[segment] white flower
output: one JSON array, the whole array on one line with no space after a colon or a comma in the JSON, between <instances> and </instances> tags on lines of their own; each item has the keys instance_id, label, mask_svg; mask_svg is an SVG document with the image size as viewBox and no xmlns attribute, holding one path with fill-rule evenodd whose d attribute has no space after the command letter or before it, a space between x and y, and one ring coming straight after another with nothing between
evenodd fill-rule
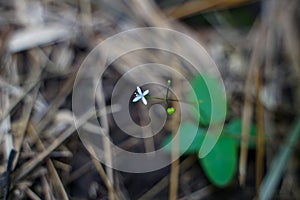
<instances>
[{"instance_id":1,"label":"white flower","mask_svg":"<svg viewBox=\"0 0 300 200\"><path fill-rule=\"evenodd\" d=\"M146 105L147 105L147 101L145 97L148 93L149 95L149 90L147 90L143 92L142 92L141 88L137 86L137 94L135 91L135 97L132 101L132 102L136 102L140 100L142 100L142 102Z\"/></svg>"}]
</instances>

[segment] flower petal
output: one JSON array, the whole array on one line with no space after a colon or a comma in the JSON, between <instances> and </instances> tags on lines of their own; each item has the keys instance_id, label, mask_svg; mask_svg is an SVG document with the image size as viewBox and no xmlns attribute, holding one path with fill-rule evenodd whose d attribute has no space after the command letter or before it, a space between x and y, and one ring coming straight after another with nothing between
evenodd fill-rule
<instances>
[{"instance_id":1,"label":"flower petal","mask_svg":"<svg viewBox=\"0 0 300 200\"><path fill-rule=\"evenodd\" d=\"M141 88L137 86L137 90L138 94L142 95L142 93Z\"/></svg>"},{"instance_id":2,"label":"flower petal","mask_svg":"<svg viewBox=\"0 0 300 200\"><path fill-rule=\"evenodd\" d=\"M147 105L147 100L143 97L142 96L142 100L145 105Z\"/></svg>"},{"instance_id":3,"label":"flower petal","mask_svg":"<svg viewBox=\"0 0 300 200\"><path fill-rule=\"evenodd\" d=\"M132 101L133 102L137 102L138 101L143 97L139 95L135 97Z\"/></svg>"},{"instance_id":4,"label":"flower petal","mask_svg":"<svg viewBox=\"0 0 300 200\"><path fill-rule=\"evenodd\" d=\"M143 92L143 96L147 96L145 95L149 94L149 90L147 90Z\"/></svg>"}]
</instances>

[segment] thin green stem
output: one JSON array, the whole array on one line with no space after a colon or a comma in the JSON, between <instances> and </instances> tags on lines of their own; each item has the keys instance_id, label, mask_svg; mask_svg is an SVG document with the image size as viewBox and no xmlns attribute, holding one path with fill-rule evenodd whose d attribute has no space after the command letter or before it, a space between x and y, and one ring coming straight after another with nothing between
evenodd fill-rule
<instances>
[{"instance_id":1,"label":"thin green stem","mask_svg":"<svg viewBox=\"0 0 300 200\"><path fill-rule=\"evenodd\" d=\"M168 99L169 89L171 84L171 80L168 80L168 85L165 99L167 104L168 104Z\"/></svg>"},{"instance_id":2,"label":"thin green stem","mask_svg":"<svg viewBox=\"0 0 300 200\"><path fill-rule=\"evenodd\" d=\"M202 101L200 100L196 102L193 102L181 100L169 98L164 98L151 96L147 96L144 98L149 99L153 99L165 101L171 101L178 102L182 102L191 104L202 103Z\"/></svg>"}]
</instances>

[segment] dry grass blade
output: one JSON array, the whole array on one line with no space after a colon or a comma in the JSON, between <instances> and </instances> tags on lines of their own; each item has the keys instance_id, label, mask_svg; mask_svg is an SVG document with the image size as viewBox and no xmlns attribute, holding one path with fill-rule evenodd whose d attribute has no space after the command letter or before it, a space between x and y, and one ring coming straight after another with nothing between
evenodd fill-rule
<instances>
[{"instance_id":1,"label":"dry grass blade","mask_svg":"<svg viewBox=\"0 0 300 200\"><path fill-rule=\"evenodd\" d=\"M169 200L175 199L177 199L178 188L179 182L179 153L177 150L180 143L179 139L174 141L177 141L173 143L172 144L172 148L173 150L171 154L171 160L173 161L171 165L170 184ZM178 124L180 124L180 116L179 112L175 112L173 115L172 120L172 125L173 123L172 130L172 137L175 137L177 133ZM182 91L181 85L181 81L178 79L174 78L173 82L174 82L173 88L177 98L179 99L183 98L181 96L181 89ZM180 73L180 68L179 63L177 59L175 60L174 58L173 63L174 67L175 66L176 71ZM173 103L173 107L178 111L180 110L180 105L177 103Z\"/></svg>"},{"instance_id":2,"label":"dry grass blade","mask_svg":"<svg viewBox=\"0 0 300 200\"><path fill-rule=\"evenodd\" d=\"M288 137L287 136L291 121L299 114L300 91L299 0L282 1L234 0L153 0L101 1L83 0L40 1L36 0L16 1L0 1L0 137L0 156L3 160L0 166L0 191L8 190L10 199L104 199L209 199L222 196L231 199L237 195L242 199L260 198L265 199L273 198L278 183L283 179L278 195L287 195L288 199L299 196L300 187L297 181L299 164L297 154L290 158L293 150L298 151L300 130L300 118ZM119 92L115 90L123 77L130 88L134 86L149 87L149 96L157 93L161 97L181 94L180 102L188 100L188 84L193 85L192 78L199 72L216 73L222 77L228 99L228 113L224 128L224 137L231 137L227 129L235 119L242 120L242 130L232 137L240 143L239 177L240 185L248 185L242 189L232 178L228 188L216 189L207 169L197 156L188 156L189 151L179 160L179 152L162 147L170 136L178 131L178 126L192 120L202 129L209 128L187 111L187 106L177 107L179 103L164 100L158 102L166 108L173 106L177 112L170 114L167 109L166 120L158 134L150 134L153 125L152 111L156 111L155 120L161 122L162 113L151 109L157 102L149 99L148 104L141 109L138 104L134 104L122 97L131 95L125 89ZM155 164L172 159L169 167L145 173L137 174L113 170L114 164L123 164L121 151L144 154L143 148L147 153L163 150L165 158L155 160ZM77 82L75 73L84 71L85 62L101 70L101 74L92 74L86 79L97 86L92 96L81 92L91 89L90 84L80 87L79 105L74 107L73 84ZM131 131L139 126L143 127L150 120L152 126L137 133L147 138L138 138L126 133L125 128ZM18 158L14 160L11 174L6 165L10 149L16 149ZM101 46L110 40L104 51L94 55L92 63L86 62L93 53L93 48ZM75 136L78 126L90 134L91 143L85 142L81 134ZM163 70L151 68L157 64L178 72L178 78ZM77 108L84 113L74 126L72 113ZM132 121L123 116L125 105L114 103L114 99L127 104ZM124 162L127 168L142 167L144 163ZM225 168L216 164L216 175L226 175ZM173 79L169 94L163 89L168 79ZM91 99L93 104L93 111L81 106ZM152 67L134 71L146 63ZM176 37L165 33L171 31L184 37ZM128 36L122 41L114 38L124 34ZM252 136L252 121L256 128L256 136ZM255 169L256 186L252 181L253 170ZM124 121L124 127L118 123L116 116ZM6 177L11 177L12 184L5 183ZM163 31L146 31L156 27ZM91 157L96 155L102 157L98 161ZM182 40L186 42L179 47L175 46ZM276 150L278 144L283 144L282 149ZM93 138L100 135L105 136L99 140ZM180 144L174 141L173 148ZM98 62L106 57L105 63ZM281 142L282 138L286 138L286 143ZM196 60L202 64L196 66ZM196 145L192 153L197 152ZM256 151L256 156L251 153Z\"/></svg>"},{"instance_id":3,"label":"dry grass blade","mask_svg":"<svg viewBox=\"0 0 300 200\"><path fill-rule=\"evenodd\" d=\"M112 199L118 199L118 197L116 193L112 184L106 174L101 164L100 162L99 164L99 161L93 158L92 157L93 161L93 162L97 170L101 177L104 181L107 188L109 192L109 197Z\"/></svg>"},{"instance_id":4,"label":"dry grass blade","mask_svg":"<svg viewBox=\"0 0 300 200\"><path fill-rule=\"evenodd\" d=\"M245 97L243 110L242 117L242 132L240 153L239 170L239 179L240 185L245 185L247 164L248 150L248 143L250 138L249 135L250 130L250 126L252 119L253 111L253 107L251 95L252 85L254 78L255 73L254 75L255 70L260 64L261 56L260 58L263 35L262 33L256 40L253 50L250 63L245 86Z\"/></svg>"},{"instance_id":5,"label":"dry grass blade","mask_svg":"<svg viewBox=\"0 0 300 200\"><path fill-rule=\"evenodd\" d=\"M213 190L213 186L211 185L209 185L196 191L192 193L191 194L179 199L179 200L183 200L198 199L205 199L208 195L209 193L210 195L212 188Z\"/></svg>"},{"instance_id":6,"label":"dry grass blade","mask_svg":"<svg viewBox=\"0 0 300 200\"><path fill-rule=\"evenodd\" d=\"M260 68L256 70L256 108L257 136L257 141L256 160L256 189L258 197L259 195L259 188L263 177L264 165L264 150L265 146L264 141L264 109L262 103L260 99L260 94L262 86L262 79L261 75L262 71Z\"/></svg>"},{"instance_id":7,"label":"dry grass blade","mask_svg":"<svg viewBox=\"0 0 300 200\"><path fill-rule=\"evenodd\" d=\"M153 137L150 136L152 136L152 132L151 127L147 127L146 131L145 129L142 130L142 134L145 138L143 139L145 148L146 153L147 152L154 152L155 150L155 146L154 142ZM141 121L145 121L147 118L145 117L147 117L145 113L140 113L138 114L141 119ZM141 106L143 106L142 104Z\"/></svg>"},{"instance_id":8,"label":"dry grass blade","mask_svg":"<svg viewBox=\"0 0 300 200\"><path fill-rule=\"evenodd\" d=\"M55 100L53 100L49 108L49 112L47 112L45 116L42 119L37 125L36 129L39 134L48 124L53 118L54 115L56 114L57 110L65 100L68 94L72 91L75 78L76 78L76 74L74 73L75 74L71 74L69 78L68 78L63 86L57 95Z\"/></svg>"},{"instance_id":9,"label":"dry grass blade","mask_svg":"<svg viewBox=\"0 0 300 200\"><path fill-rule=\"evenodd\" d=\"M27 188L26 186L25 191L28 196L29 197L31 198L29 199L36 200L41 200L41 198L28 187Z\"/></svg>"},{"instance_id":10,"label":"dry grass blade","mask_svg":"<svg viewBox=\"0 0 300 200\"><path fill-rule=\"evenodd\" d=\"M115 199L114 190L114 186L113 169L110 167L109 166L112 166L112 154L115 152L112 152L112 150L110 140L104 139L104 147L106 163L108 163L108 165L106 168L106 171L109 182L110 180L111 185L112 186L108 187L109 196L110 200L111 200ZM111 138L109 136L109 126L107 116L106 107L104 98L104 94L103 89L101 84L99 87L99 94L97 91L96 95L96 99L99 107L102 108L100 114L100 119L102 126L103 133L107 138Z\"/></svg>"},{"instance_id":11,"label":"dry grass blade","mask_svg":"<svg viewBox=\"0 0 300 200\"><path fill-rule=\"evenodd\" d=\"M140 197L139 196L139 200L147 200L154 199L157 194L163 190L168 186L168 184L170 177L169 175L168 175L164 177L150 189L144 194ZM182 161L180 169L181 171L181 173L183 173L194 164L197 160L194 156L191 156Z\"/></svg>"},{"instance_id":12,"label":"dry grass blade","mask_svg":"<svg viewBox=\"0 0 300 200\"><path fill-rule=\"evenodd\" d=\"M65 39L71 35L71 31L67 30L65 26L63 26L55 24L56 25L49 25L46 27L35 27L37 28L32 27L22 31L15 33L10 40L8 46L10 52L13 53L26 50L38 46L47 44L52 43L63 38Z\"/></svg>"},{"instance_id":13,"label":"dry grass blade","mask_svg":"<svg viewBox=\"0 0 300 200\"><path fill-rule=\"evenodd\" d=\"M139 200L148 200L152 199L160 192L165 188L168 186L169 181L170 177L168 176L166 176L163 178L148 191L139 198Z\"/></svg>"},{"instance_id":14,"label":"dry grass blade","mask_svg":"<svg viewBox=\"0 0 300 200\"><path fill-rule=\"evenodd\" d=\"M165 12L170 16L174 18L180 18L187 17L191 15L196 14L200 12L204 12L210 10L223 9L228 8L235 7L242 4L254 2L256 0L229 0L231 1L225 0L201 0L199 1L189 1L180 6L176 6L175 8L170 8Z\"/></svg>"},{"instance_id":15,"label":"dry grass blade","mask_svg":"<svg viewBox=\"0 0 300 200\"><path fill-rule=\"evenodd\" d=\"M280 20L283 31L283 39L285 42L285 48L287 49L288 53L287 55L289 59L294 73L292 73L294 79L295 79L296 83L296 87L295 89L297 92L296 98L297 98L296 102L300 102L300 52L300 48L299 44L300 42L299 33L300 35L299 28L297 31L297 22L295 18L294 20L293 14L298 12L299 14L299 2L296 0L294 0L289 3L287 8L288 12L286 12L282 13L282 16ZM300 110L298 106L297 112L300 113Z\"/></svg>"},{"instance_id":16,"label":"dry grass blade","mask_svg":"<svg viewBox=\"0 0 300 200\"><path fill-rule=\"evenodd\" d=\"M92 162L90 162L92 161L88 162L83 165L78 169L71 173L69 177L68 178L68 184L72 183L74 181L79 178L83 175L88 172L92 169Z\"/></svg>"},{"instance_id":17,"label":"dry grass blade","mask_svg":"<svg viewBox=\"0 0 300 200\"><path fill-rule=\"evenodd\" d=\"M21 101L27 96L29 92L33 90L39 82L41 80L39 80L39 76L37 76L38 78L37 78L30 83L29 86L27 86L19 97L15 100L11 102L9 108L5 109L1 116L1 119L3 119L7 117L20 102Z\"/></svg>"},{"instance_id":18,"label":"dry grass blade","mask_svg":"<svg viewBox=\"0 0 300 200\"><path fill-rule=\"evenodd\" d=\"M240 152L239 171L239 179L240 185L244 185L245 184L246 176L246 171L248 152L248 144L249 138L250 126L252 118L252 114L253 106L250 99L251 99L251 93L252 75L252 70L249 70L245 88L245 100L243 109L242 122L242 131L241 148Z\"/></svg>"},{"instance_id":19,"label":"dry grass blade","mask_svg":"<svg viewBox=\"0 0 300 200\"><path fill-rule=\"evenodd\" d=\"M18 125L15 131L13 131L14 135L15 151L16 149L17 153L16 158L14 163L13 168L14 169L17 163L24 137L30 116L32 108L34 103L33 99L31 99L25 98L27 99L24 105L24 110L23 110L20 122L18 122ZM38 90L39 86L32 92L35 93L31 96L33 97L36 97Z\"/></svg>"},{"instance_id":20,"label":"dry grass blade","mask_svg":"<svg viewBox=\"0 0 300 200\"><path fill-rule=\"evenodd\" d=\"M44 192L45 198L45 200L50 200L54 198L51 198L51 190L48 182L45 176L42 176L42 181L41 179L42 183L42 187Z\"/></svg>"},{"instance_id":21,"label":"dry grass blade","mask_svg":"<svg viewBox=\"0 0 300 200\"><path fill-rule=\"evenodd\" d=\"M75 124L73 124L54 140L45 150L36 157L20 166L13 175L13 181L16 182L20 180L30 173L33 169L48 157L50 153L56 149L58 147L67 139L77 130ZM79 127L81 126L89 119L94 115L94 111L87 111L87 113L81 117L76 125Z\"/></svg>"},{"instance_id":22,"label":"dry grass blade","mask_svg":"<svg viewBox=\"0 0 300 200\"><path fill-rule=\"evenodd\" d=\"M176 159L176 160L172 162L171 166L170 181L169 179L170 185L169 198L170 200L177 199L178 188L179 180L179 159ZM172 153L172 156L174 157L178 156L176 154ZM175 144L176 146L176 143Z\"/></svg>"},{"instance_id":23,"label":"dry grass blade","mask_svg":"<svg viewBox=\"0 0 300 200\"><path fill-rule=\"evenodd\" d=\"M81 0L79 1L81 12L82 23L83 22L85 24L87 33L91 34L93 30L92 31L93 26L92 11L91 5L91 1L89 0Z\"/></svg>"},{"instance_id":24,"label":"dry grass blade","mask_svg":"<svg viewBox=\"0 0 300 200\"><path fill-rule=\"evenodd\" d=\"M7 89L8 88L0 88L1 97L0 98L0 109L2 116L1 115L0 126L0 135L2 139L4 139L5 146L4 147L3 152L5 152L5 160L8 160L11 150L14 149L13 140L12 136L10 132L11 126L11 115L9 114L6 115L2 112L8 110L9 106L10 108L9 93Z\"/></svg>"},{"instance_id":25,"label":"dry grass blade","mask_svg":"<svg viewBox=\"0 0 300 200\"><path fill-rule=\"evenodd\" d=\"M63 199L65 200L69 199L64 187L58 174L57 171L54 166L53 162L49 159L48 158L47 163L48 167L51 177L53 177L54 181L53 182L54 190L56 190L56 193L54 194L60 195L59 198L59 199ZM28 131L29 132L33 134L37 139L37 145L39 149L39 150L44 151L46 150L41 140L40 139L38 134L32 125L33 124L29 124Z\"/></svg>"}]
</instances>

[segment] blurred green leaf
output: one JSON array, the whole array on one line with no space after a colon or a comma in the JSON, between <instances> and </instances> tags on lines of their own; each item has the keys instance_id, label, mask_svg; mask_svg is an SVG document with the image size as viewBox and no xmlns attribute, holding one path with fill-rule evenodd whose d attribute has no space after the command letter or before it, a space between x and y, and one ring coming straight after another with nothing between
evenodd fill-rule
<instances>
[{"instance_id":1,"label":"blurred green leaf","mask_svg":"<svg viewBox=\"0 0 300 200\"><path fill-rule=\"evenodd\" d=\"M237 162L237 142L236 138L232 137L228 137L222 133L218 141L214 147L209 154L205 157L201 159L199 158L201 164L207 177L211 180L211 182L217 186L222 187L226 186L229 183L236 172ZM196 125L190 122L185 122L179 130L178 135L179 139L179 143L177 151L182 154L187 154L198 153L199 156L199 150L205 138L206 130L202 128L200 128ZM173 141L171 135L164 140L163 145L164 150L170 152L173 150L172 145ZM229 129L235 130L238 124L236 121L233 125L229 126Z\"/></svg>"},{"instance_id":2,"label":"blurred green leaf","mask_svg":"<svg viewBox=\"0 0 300 200\"><path fill-rule=\"evenodd\" d=\"M223 92L220 84L217 79L209 75L205 74L199 74L193 79L191 83L193 90L197 98L197 101L203 102L199 104L200 118L199 120L202 125L208 125L211 123L217 123L221 121L225 118L226 114L226 100L224 92ZM194 101L193 97L192 99L193 95L192 93L188 96L190 101ZM195 111L194 109L194 114L196 115ZM213 110L212 107L212 103L213 105Z\"/></svg>"},{"instance_id":3,"label":"blurred green leaf","mask_svg":"<svg viewBox=\"0 0 300 200\"><path fill-rule=\"evenodd\" d=\"M198 153L204 138L205 130L200 128L196 125L190 122L184 122L178 132L179 141L178 152L181 153L187 154ZM171 152L172 148L172 144L174 141L171 135L164 140L163 145L165 150L169 152Z\"/></svg>"},{"instance_id":4,"label":"blurred green leaf","mask_svg":"<svg viewBox=\"0 0 300 200\"><path fill-rule=\"evenodd\" d=\"M229 136L229 137L231 136L236 139L237 144L239 145L240 143L242 128L242 120L239 118L235 118L237 119L232 119L229 123L224 126L224 128L223 132ZM256 126L253 124L251 124L250 131L250 136L249 147L251 148L255 148L256 144L255 140L256 136Z\"/></svg>"},{"instance_id":5,"label":"blurred green leaf","mask_svg":"<svg viewBox=\"0 0 300 200\"><path fill-rule=\"evenodd\" d=\"M231 180L235 174L236 173L237 163L237 152L236 141L232 138L225 137L221 136L216 144L209 154L205 157L201 159L199 158L201 164L203 168L205 173L212 183L217 186L222 187L226 186Z\"/></svg>"}]
</instances>

